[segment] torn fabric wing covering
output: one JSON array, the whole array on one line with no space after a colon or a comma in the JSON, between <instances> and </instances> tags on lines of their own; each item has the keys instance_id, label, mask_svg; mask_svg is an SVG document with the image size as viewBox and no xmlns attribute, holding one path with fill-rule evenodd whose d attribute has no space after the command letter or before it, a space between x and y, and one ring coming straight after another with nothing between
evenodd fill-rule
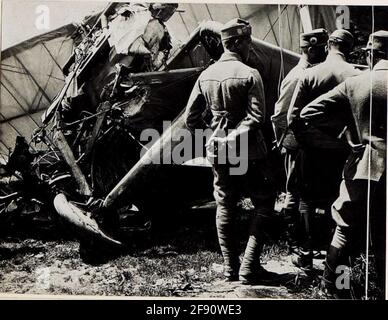
<instances>
[{"instance_id":1,"label":"torn fabric wing covering","mask_svg":"<svg viewBox=\"0 0 388 320\"><path fill-rule=\"evenodd\" d=\"M0 78L1 82L0 97L1 106L0 111L0 152L3 156L8 154L8 149L13 148L17 135L24 136L29 142L33 132L40 124L40 118L42 113L50 104L52 100L62 88L64 83L64 76L61 69L71 54L74 46L74 40L72 36L77 28L74 24L70 24L56 30L33 38L3 51L1 55L1 71Z\"/></svg>"}]
</instances>

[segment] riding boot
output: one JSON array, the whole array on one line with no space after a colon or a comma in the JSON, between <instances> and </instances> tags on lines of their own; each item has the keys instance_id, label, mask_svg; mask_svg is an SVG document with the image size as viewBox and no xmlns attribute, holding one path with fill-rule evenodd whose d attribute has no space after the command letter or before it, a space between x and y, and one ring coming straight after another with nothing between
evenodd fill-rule
<instances>
[{"instance_id":1,"label":"riding boot","mask_svg":"<svg viewBox=\"0 0 388 320\"><path fill-rule=\"evenodd\" d=\"M260 263L260 257L264 241L263 233L270 218L265 215L256 214L253 218L250 229L250 233L239 274L239 280L244 284L252 285L257 284L274 285L278 285L284 282L284 278L283 275L273 272L271 272L263 268Z\"/></svg>"},{"instance_id":2,"label":"riding boot","mask_svg":"<svg viewBox=\"0 0 388 320\"><path fill-rule=\"evenodd\" d=\"M230 209L220 205L217 208L216 224L219 243L224 262L224 275L227 281L233 281L238 280L238 272L240 265L238 249L238 240L236 237L234 215L229 213Z\"/></svg>"},{"instance_id":3,"label":"riding boot","mask_svg":"<svg viewBox=\"0 0 388 320\"><path fill-rule=\"evenodd\" d=\"M312 229L314 214L314 206L307 202L301 200L299 209L301 216L302 223L304 231L304 240L301 246L297 252L293 255L292 260L293 264L302 269L306 271L309 271L313 269L313 252L312 233Z\"/></svg>"},{"instance_id":4,"label":"riding boot","mask_svg":"<svg viewBox=\"0 0 388 320\"><path fill-rule=\"evenodd\" d=\"M240 276L249 276L256 273L256 271L260 270L260 257L263 245L263 241L262 237L264 220L268 218L256 213L252 219L249 232L249 236L239 273Z\"/></svg>"},{"instance_id":5,"label":"riding boot","mask_svg":"<svg viewBox=\"0 0 388 320\"><path fill-rule=\"evenodd\" d=\"M299 241L298 233L300 225L300 214L298 210L296 209L292 209L284 208L283 210L283 214L286 231L286 236L289 252L290 254L295 252L296 251L297 251Z\"/></svg>"},{"instance_id":6,"label":"riding boot","mask_svg":"<svg viewBox=\"0 0 388 320\"><path fill-rule=\"evenodd\" d=\"M325 267L322 278L321 283L320 289L323 293L336 299L350 299L350 287L346 288L338 287L337 279L344 273L337 273L337 267L343 264L345 259L343 249L339 249L330 244L326 257L325 263ZM345 281L350 284L350 278ZM341 271L345 273L345 270Z\"/></svg>"}]
</instances>

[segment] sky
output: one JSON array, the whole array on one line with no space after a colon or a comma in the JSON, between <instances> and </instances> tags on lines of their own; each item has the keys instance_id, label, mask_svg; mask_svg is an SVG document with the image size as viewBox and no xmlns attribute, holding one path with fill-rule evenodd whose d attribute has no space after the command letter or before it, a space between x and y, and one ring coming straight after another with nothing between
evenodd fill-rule
<instances>
[{"instance_id":1,"label":"sky","mask_svg":"<svg viewBox=\"0 0 388 320\"><path fill-rule=\"evenodd\" d=\"M80 22L87 15L102 11L106 6L109 1L103 0L0 0L2 5L1 16L1 50L5 49L37 35L48 32L55 29L72 22ZM36 13L36 9L42 5L46 6L49 10L49 24L48 29L40 30L36 27L36 22L39 17L39 13ZM183 2L212 2L216 3L225 2L234 3L238 1L252 3L273 3L280 0L179 0ZM341 3L348 3L355 4L360 3L368 4L368 0L341 0ZM388 0L372 0L377 4L388 4ZM338 0L319 0L319 2L336 3L338 3ZM314 0L296 0L296 2L310 3ZM295 2L295 0L282 0L281 3L291 2ZM159 0L157 1L169 2L169 0ZM114 0L117 1L126 1L124 0ZM140 0L144 2L148 2L145 0Z\"/></svg>"},{"instance_id":2,"label":"sky","mask_svg":"<svg viewBox=\"0 0 388 320\"><path fill-rule=\"evenodd\" d=\"M75 22L80 22L87 15L98 12L104 9L108 2L104 1L54 1L20 0L2 0L2 17L1 21L2 29L2 45L1 50L5 49L37 35L48 32L70 23ZM35 11L42 5L46 6L49 10L48 29L38 29L36 25L36 20L41 21L42 10L39 14Z\"/></svg>"}]
</instances>

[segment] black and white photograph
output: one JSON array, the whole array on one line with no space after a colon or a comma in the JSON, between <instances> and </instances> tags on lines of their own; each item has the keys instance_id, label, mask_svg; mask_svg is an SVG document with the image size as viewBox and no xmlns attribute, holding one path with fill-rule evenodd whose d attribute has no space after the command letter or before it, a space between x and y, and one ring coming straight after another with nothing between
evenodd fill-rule
<instances>
[{"instance_id":1,"label":"black and white photograph","mask_svg":"<svg viewBox=\"0 0 388 320\"><path fill-rule=\"evenodd\" d=\"M1 0L0 136L0 298L47 297L57 298L90 297L233 300L226 310L211 304L188 310L152 306L143 311L148 315L182 316L185 312L193 314L242 314L238 300L284 299L289 300L385 300L387 296L386 222L386 162L388 67L388 4L297 3L174 1L149 2L65 0Z\"/></svg>"}]
</instances>

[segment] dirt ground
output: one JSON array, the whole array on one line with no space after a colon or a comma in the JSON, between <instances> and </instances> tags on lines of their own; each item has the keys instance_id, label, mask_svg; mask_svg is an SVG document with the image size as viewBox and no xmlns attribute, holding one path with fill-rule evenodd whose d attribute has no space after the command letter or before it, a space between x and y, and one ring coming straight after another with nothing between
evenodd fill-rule
<instances>
[{"instance_id":1,"label":"dirt ground","mask_svg":"<svg viewBox=\"0 0 388 320\"><path fill-rule=\"evenodd\" d=\"M247 286L237 282L227 283L223 281L222 258L219 252L214 220L214 212L205 211L201 212L197 211L171 220L154 228L152 233L135 235L126 248L116 256L99 263L87 264L80 258L78 242L73 240L43 239L36 239L8 236L0 239L0 292L12 294L88 295L111 296L124 296L223 298L239 298L322 299L317 290L317 277L308 275L294 267L282 241L271 241L265 246L262 256L263 266L271 271L286 275L286 282L280 286ZM241 235L245 229L250 216L246 214L241 221ZM315 260L316 270L322 268L322 260ZM244 239L241 239L241 247L244 248Z\"/></svg>"},{"instance_id":2,"label":"dirt ground","mask_svg":"<svg viewBox=\"0 0 388 320\"><path fill-rule=\"evenodd\" d=\"M131 255L123 255L115 259L99 265L92 265L83 263L79 256L78 249L79 243L72 241L54 241L28 240L18 241L10 239L2 242L0 249L0 292L15 294L93 295L110 296L114 295L137 296L174 296L178 297L223 298L311 298L314 291L313 287L306 285L298 287L297 283L298 277L305 278L305 274L293 267L288 256L282 255L276 258L269 259L263 264L266 269L282 274L291 274L289 286L270 287L266 286L247 286L237 282L227 283L222 280L222 271L221 258L218 253L203 250L193 253L179 254L170 246L159 246Z\"/></svg>"}]
</instances>

